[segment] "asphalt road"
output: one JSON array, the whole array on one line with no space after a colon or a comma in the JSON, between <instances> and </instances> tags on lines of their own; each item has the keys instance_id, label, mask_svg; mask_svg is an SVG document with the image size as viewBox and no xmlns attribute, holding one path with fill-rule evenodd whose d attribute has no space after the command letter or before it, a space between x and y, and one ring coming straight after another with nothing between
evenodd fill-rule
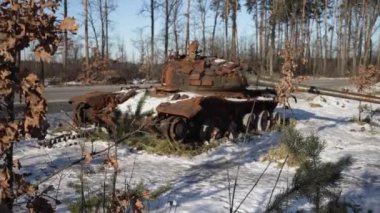
<instances>
[{"instance_id":1,"label":"asphalt road","mask_svg":"<svg viewBox=\"0 0 380 213\"><path fill-rule=\"evenodd\" d=\"M48 102L48 112L53 113L63 111L71 111L72 108L68 101L71 97L83 94L88 92L95 91L111 92L120 90L123 87L125 87L129 85L96 85L92 86L49 86L45 88L44 95ZM302 84L324 88L338 89L339 87L343 87L350 84L348 78L338 78L334 79L328 78L314 78L304 82ZM22 112L23 104L19 102L18 97L16 97L15 104L16 111ZM149 86L147 85L141 85L144 86Z\"/></svg>"},{"instance_id":2,"label":"asphalt road","mask_svg":"<svg viewBox=\"0 0 380 213\"><path fill-rule=\"evenodd\" d=\"M44 93L44 97L45 97L48 103L48 112L53 113L63 111L71 111L72 109L71 105L67 101L72 97L86 93L94 91L98 91L109 92L118 91L122 87L127 85L96 85L94 86L51 86L45 87ZM15 104L16 113L22 111L24 104L20 102L19 97L16 95Z\"/></svg>"}]
</instances>

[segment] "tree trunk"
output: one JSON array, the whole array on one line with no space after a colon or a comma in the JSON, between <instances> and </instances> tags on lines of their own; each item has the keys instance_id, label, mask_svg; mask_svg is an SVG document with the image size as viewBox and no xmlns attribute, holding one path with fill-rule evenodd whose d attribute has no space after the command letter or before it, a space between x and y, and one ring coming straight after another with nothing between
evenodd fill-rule
<instances>
[{"instance_id":1,"label":"tree trunk","mask_svg":"<svg viewBox=\"0 0 380 213\"><path fill-rule=\"evenodd\" d=\"M164 10L165 15L165 19L164 40L164 55L165 61L168 55L168 48L169 32L169 20L170 16L169 9L169 0L165 0L165 12Z\"/></svg>"},{"instance_id":2,"label":"tree trunk","mask_svg":"<svg viewBox=\"0 0 380 213\"><path fill-rule=\"evenodd\" d=\"M350 58L351 51L352 29L352 14L350 9L348 12L348 18L346 19L347 31L347 45L346 44L347 50L347 59L349 63L351 60L351 56ZM350 75L353 75L354 73L354 71L351 66L350 69Z\"/></svg>"},{"instance_id":3,"label":"tree trunk","mask_svg":"<svg viewBox=\"0 0 380 213\"><path fill-rule=\"evenodd\" d=\"M260 72L263 73L264 73L265 55L266 50L265 49L266 44L265 43L265 29L264 25L265 19L265 1L262 1L261 9L260 22L260 63Z\"/></svg>"},{"instance_id":4,"label":"tree trunk","mask_svg":"<svg viewBox=\"0 0 380 213\"><path fill-rule=\"evenodd\" d=\"M228 27L229 11L229 0L225 0L224 11L224 43L224 58L229 59L228 42Z\"/></svg>"},{"instance_id":5,"label":"tree trunk","mask_svg":"<svg viewBox=\"0 0 380 213\"><path fill-rule=\"evenodd\" d=\"M199 7L201 14L201 19L202 37L202 53L205 54L206 54L206 24L207 8L206 9L207 4L207 0L204 0L199 3L200 9Z\"/></svg>"},{"instance_id":6,"label":"tree trunk","mask_svg":"<svg viewBox=\"0 0 380 213\"><path fill-rule=\"evenodd\" d=\"M67 65L68 49L68 37L67 30L65 30L64 33L64 42L63 59L63 71L66 75L67 71ZM68 17L67 16L67 0L64 0L63 4L64 8L64 18ZM62 72L60 72L60 81L62 81Z\"/></svg>"},{"instance_id":7,"label":"tree trunk","mask_svg":"<svg viewBox=\"0 0 380 213\"><path fill-rule=\"evenodd\" d=\"M231 47L232 57L231 55L232 60L236 61L237 59L237 17L238 1L236 0L234 2L232 13L232 38Z\"/></svg>"},{"instance_id":8,"label":"tree trunk","mask_svg":"<svg viewBox=\"0 0 380 213\"><path fill-rule=\"evenodd\" d=\"M86 70L89 66L89 43L88 26L88 0L83 0L84 6L84 22L85 40L85 58ZM86 72L86 78L90 77L89 76L88 69Z\"/></svg>"},{"instance_id":9,"label":"tree trunk","mask_svg":"<svg viewBox=\"0 0 380 213\"><path fill-rule=\"evenodd\" d=\"M109 58L109 38L108 34L109 30L108 24L109 26L109 13L108 0L105 0L104 10L105 16L104 14L105 22L105 56L108 60Z\"/></svg>"},{"instance_id":10,"label":"tree trunk","mask_svg":"<svg viewBox=\"0 0 380 213\"><path fill-rule=\"evenodd\" d=\"M220 1L218 1L218 4L216 9L215 7L215 12L213 26L212 30L211 47L211 55L214 56L215 54L215 37L216 29L219 13L219 7Z\"/></svg>"},{"instance_id":11,"label":"tree trunk","mask_svg":"<svg viewBox=\"0 0 380 213\"><path fill-rule=\"evenodd\" d=\"M324 48L323 65L323 72L324 74L327 70L327 66L328 48L328 16L327 18L328 10L328 0L325 0L324 5L325 3L324 16L324 35L323 40Z\"/></svg>"},{"instance_id":12,"label":"tree trunk","mask_svg":"<svg viewBox=\"0 0 380 213\"><path fill-rule=\"evenodd\" d=\"M92 8L90 3L89 6L89 22L91 26L92 31L93 31L95 41L96 49L99 50L100 50L99 47L99 43L98 32L97 32L93 16L92 15L92 11L93 13Z\"/></svg>"},{"instance_id":13,"label":"tree trunk","mask_svg":"<svg viewBox=\"0 0 380 213\"><path fill-rule=\"evenodd\" d=\"M180 4L178 0L176 0L173 18L173 33L174 37L175 45L176 54L179 54L179 50L178 37L178 16Z\"/></svg>"},{"instance_id":14,"label":"tree trunk","mask_svg":"<svg viewBox=\"0 0 380 213\"><path fill-rule=\"evenodd\" d=\"M190 2L192 0L188 0L187 3L186 21L186 25L185 40L185 50L187 54L187 48L189 44L190 36L190 5L191 7Z\"/></svg>"},{"instance_id":15,"label":"tree trunk","mask_svg":"<svg viewBox=\"0 0 380 213\"><path fill-rule=\"evenodd\" d=\"M105 54L105 23L105 19L104 14L105 16L103 5L103 0L98 0L98 7L100 16L101 28L101 48L100 52L101 54L101 58L104 58ZM104 0L106 1L108 0Z\"/></svg>"},{"instance_id":16,"label":"tree trunk","mask_svg":"<svg viewBox=\"0 0 380 213\"><path fill-rule=\"evenodd\" d=\"M276 20L272 20L270 24L271 26L271 43L269 51L269 75L272 76L273 74L274 64L275 40L275 34L276 24Z\"/></svg>"},{"instance_id":17,"label":"tree trunk","mask_svg":"<svg viewBox=\"0 0 380 213\"><path fill-rule=\"evenodd\" d=\"M306 44L305 46L306 40L306 21L307 23L305 10L306 8L306 0L303 0L302 9L302 30L301 28L302 34L302 45L301 52L302 50L301 56L304 60L306 57L306 50L305 52Z\"/></svg>"},{"instance_id":18,"label":"tree trunk","mask_svg":"<svg viewBox=\"0 0 380 213\"><path fill-rule=\"evenodd\" d=\"M155 7L155 0L151 0L151 5L150 3L151 9L150 7L151 17L151 38L150 42L151 50L150 61L149 72L147 78L149 81L151 77L151 76L153 73L153 65L155 60L153 59L155 58L154 55L155 55L154 50L154 42L155 24L155 17L154 13Z\"/></svg>"},{"instance_id":19,"label":"tree trunk","mask_svg":"<svg viewBox=\"0 0 380 213\"><path fill-rule=\"evenodd\" d=\"M365 39L364 58L364 64L368 65L371 61L372 43L372 39L371 41L373 30L373 29L380 15L380 3L377 1L373 1L370 6L371 8L371 13L364 18L368 21L366 21L366 35Z\"/></svg>"},{"instance_id":20,"label":"tree trunk","mask_svg":"<svg viewBox=\"0 0 380 213\"><path fill-rule=\"evenodd\" d=\"M258 17L259 9L259 5L260 4L256 3L255 12L255 25L256 29L255 34L256 38L255 53L256 56L259 56L259 45L261 45L260 41L259 32L261 32L260 29L259 21Z\"/></svg>"}]
</instances>

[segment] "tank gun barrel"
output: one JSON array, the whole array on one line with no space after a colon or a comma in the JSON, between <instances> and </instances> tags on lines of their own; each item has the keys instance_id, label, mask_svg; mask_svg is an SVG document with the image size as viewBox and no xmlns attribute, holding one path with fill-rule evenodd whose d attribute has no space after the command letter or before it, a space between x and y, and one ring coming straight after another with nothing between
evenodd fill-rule
<instances>
[{"instance_id":1,"label":"tank gun barrel","mask_svg":"<svg viewBox=\"0 0 380 213\"><path fill-rule=\"evenodd\" d=\"M380 104L380 97L371 95L367 95L358 93L350 92L346 92L330 89L317 87L315 86L311 86L300 84L296 84L297 88L296 91L301 92L305 92L315 94L325 95L335 97L348 99L379 104ZM278 81L266 78L256 78L255 81L257 85L275 88Z\"/></svg>"}]
</instances>

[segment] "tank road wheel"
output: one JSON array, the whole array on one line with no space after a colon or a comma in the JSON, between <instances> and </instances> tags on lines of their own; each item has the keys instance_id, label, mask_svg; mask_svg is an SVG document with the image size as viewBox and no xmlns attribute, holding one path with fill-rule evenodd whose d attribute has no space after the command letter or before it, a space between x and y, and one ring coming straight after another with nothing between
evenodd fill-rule
<instances>
[{"instance_id":1,"label":"tank road wheel","mask_svg":"<svg viewBox=\"0 0 380 213\"><path fill-rule=\"evenodd\" d=\"M253 113L248 113L244 115L242 119L242 123L244 128L243 131L246 132L251 132L256 129L256 125L255 121L256 115Z\"/></svg>"},{"instance_id":2,"label":"tank road wheel","mask_svg":"<svg viewBox=\"0 0 380 213\"><path fill-rule=\"evenodd\" d=\"M281 115L281 114L277 112L273 112L271 116L271 127L275 127L281 125L282 120Z\"/></svg>"},{"instance_id":3,"label":"tank road wheel","mask_svg":"<svg viewBox=\"0 0 380 213\"><path fill-rule=\"evenodd\" d=\"M210 141L211 138L216 138L220 137L220 129L216 127L215 123L212 119L208 119L201 123L199 131L199 136L200 142L205 143L203 142Z\"/></svg>"},{"instance_id":4,"label":"tank road wheel","mask_svg":"<svg viewBox=\"0 0 380 213\"><path fill-rule=\"evenodd\" d=\"M187 135L188 129L188 127L186 119L179 117L171 117L173 118L169 119L170 123L169 124L168 135L169 139L173 141L178 143L182 143L185 139Z\"/></svg>"},{"instance_id":5,"label":"tank road wheel","mask_svg":"<svg viewBox=\"0 0 380 213\"><path fill-rule=\"evenodd\" d=\"M270 126L271 121L270 117L270 113L266 110L264 110L260 112L257 118L257 122L256 120L257 126L257 130L260 132L264 132L268 130Z\"/></svg>"},{"instance_id":6,"label":"tank road wheel","mask_svg":"<svg viewBox=\"0 0 380 213\"><path fill-rule=\"evenodd\" d=\"M76 124L76 125L80 126L88 122L89 122L88 115L88 106L84 103L79 103L76 108L75 111L74 117L74 121Z\"/></svg>"}]
</instances>

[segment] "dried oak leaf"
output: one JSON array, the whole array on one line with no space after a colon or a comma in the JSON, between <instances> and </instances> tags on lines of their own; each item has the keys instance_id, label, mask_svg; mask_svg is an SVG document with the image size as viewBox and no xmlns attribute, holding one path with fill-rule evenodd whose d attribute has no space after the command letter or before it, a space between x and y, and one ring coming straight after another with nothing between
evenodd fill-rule
<instances>
[{"instance_id":1,"label":"dried oak leaf","mask_svg":"<svg viewBox=\"0 0 380 213\"><path fill-rule=\"evenodd\" d=\"M107 164L105 165L111 166L115 169L119 168L118 167L118 161L116 159L109 156L108 156L106 160L105 158L104 164Z\"/></svg>"},{"instance_id":2,"label":"dried oak leaf","mask_svg":"<svg viewBox=\"0 0 380 213\"><path fill-rule=\"evenodd\" d=\"M1 130L0 131L1 134L0 139L1 152L2 152L8 149L11 143L15 141L17 139L18 133L18 123L14 122L12 123L0 123Z\"/></svg>"},{"instance_id":3,"label":"dried oak leaf","mask_svg":"<svg viewBox=\"0 0 380 213\"><path fill-rule=\"evenodd\" d=\"M13 167L17 169L23 168L22 167L22 166L19 160L17 159L18 160L13 160Z\"/></svg>"},{"instance_id":4,"label":"dried oak leaf","mask_svg":"<svg viewBox=\"0 0 380 213\"><path fill-rule=\"evenodd\" d=\"M24 121L24 131L25 129L26 133L28 128L37 127L37 128L40 127L40 121L39 117L33 117L26 115Z\"/></svg>"},{"instance_id":5,"label":"dried oak leaf","mask_svg":"<svg viewBox=\"0 0 380 213\"><path fill-rule=\"evenodd\" d=\"M93 158L91 154L92 153L87 152L83 152L84 162L85 163L87 164L91 162Z\"/></svg>"},{"instance_id":6,"label":"dried oak leaf","mask_svg":"<svg viewBox=\"0 0 380 213\"><path fill-rule=\"evenodd\" d=\"M151 193L148 191L146 190L142 192L142 195L144 199L150 199L151 197Z\"/></svg>"},{"instance_id":7,"label":"dried oak leaf","mask_svg":"<svg viewBox=\"0 0 380 213\"><path fill-rule=\"evenodd\" d=\"M119 202L118 202L120 206L124 209L128 209L129 204L129 200L126 198L124 199L119 200Z\"/></svg>"},{"instance_id":8,"label":"dried oak leaf","mask_svg":"<svg viewBox=\"0 0 380 213\"><path fill-rule=\"evenodd\" d=\"M41 47L37 47L34 51L35 56L38 60L47 61L47 62L50 61L51 57L51 53L47 52L44 48L40 46Z\"/></svg>"},{"instance_id":9,"label":"dried oak leaf","mask_svg":"<svg viewBox=\"0 0 380 213\"><path fill-rule=\"evenodd\" d=\"M10 175L9 170L6 168L5 168L1 170L0 175L0 188L5 189L9 187L9 183Z\"/></svg>"},{"instance_id":10,"label":"dried oak leaf","mask_svg":"<svg viewBox=\"0 0 380 213\"><path fill-rule=\"evenodd\" d=\"M135 203L135 209L140 211L144 208L143 203L140 199L137 199Z\"/></svg>"},{"instance_id":11,"label":"dried oak leaf","mask_svg":"<svg viewBox=\"0 0 380 213\"><path fill-rule=\"evenodd\" d=\"M76 22L74 18L68 17L67 17L60 23L59 27L62 31L65 30L70 31L68 32L74 33L78 31L79 27L79 26Z\"/></svg>"},{"instance_id":12,"label":"dried oak leaf","mask_svg":"<svg viewBox=\"0 0 380 213\"><path fill-rule=\"evenodd\" d=\"M25 194L31 194L35 193L38 189L39 188L27 182L24 182L22 185L21 184L17 190L17 194L20 195L27 193Z\"/></svg>"}]
</instances>

